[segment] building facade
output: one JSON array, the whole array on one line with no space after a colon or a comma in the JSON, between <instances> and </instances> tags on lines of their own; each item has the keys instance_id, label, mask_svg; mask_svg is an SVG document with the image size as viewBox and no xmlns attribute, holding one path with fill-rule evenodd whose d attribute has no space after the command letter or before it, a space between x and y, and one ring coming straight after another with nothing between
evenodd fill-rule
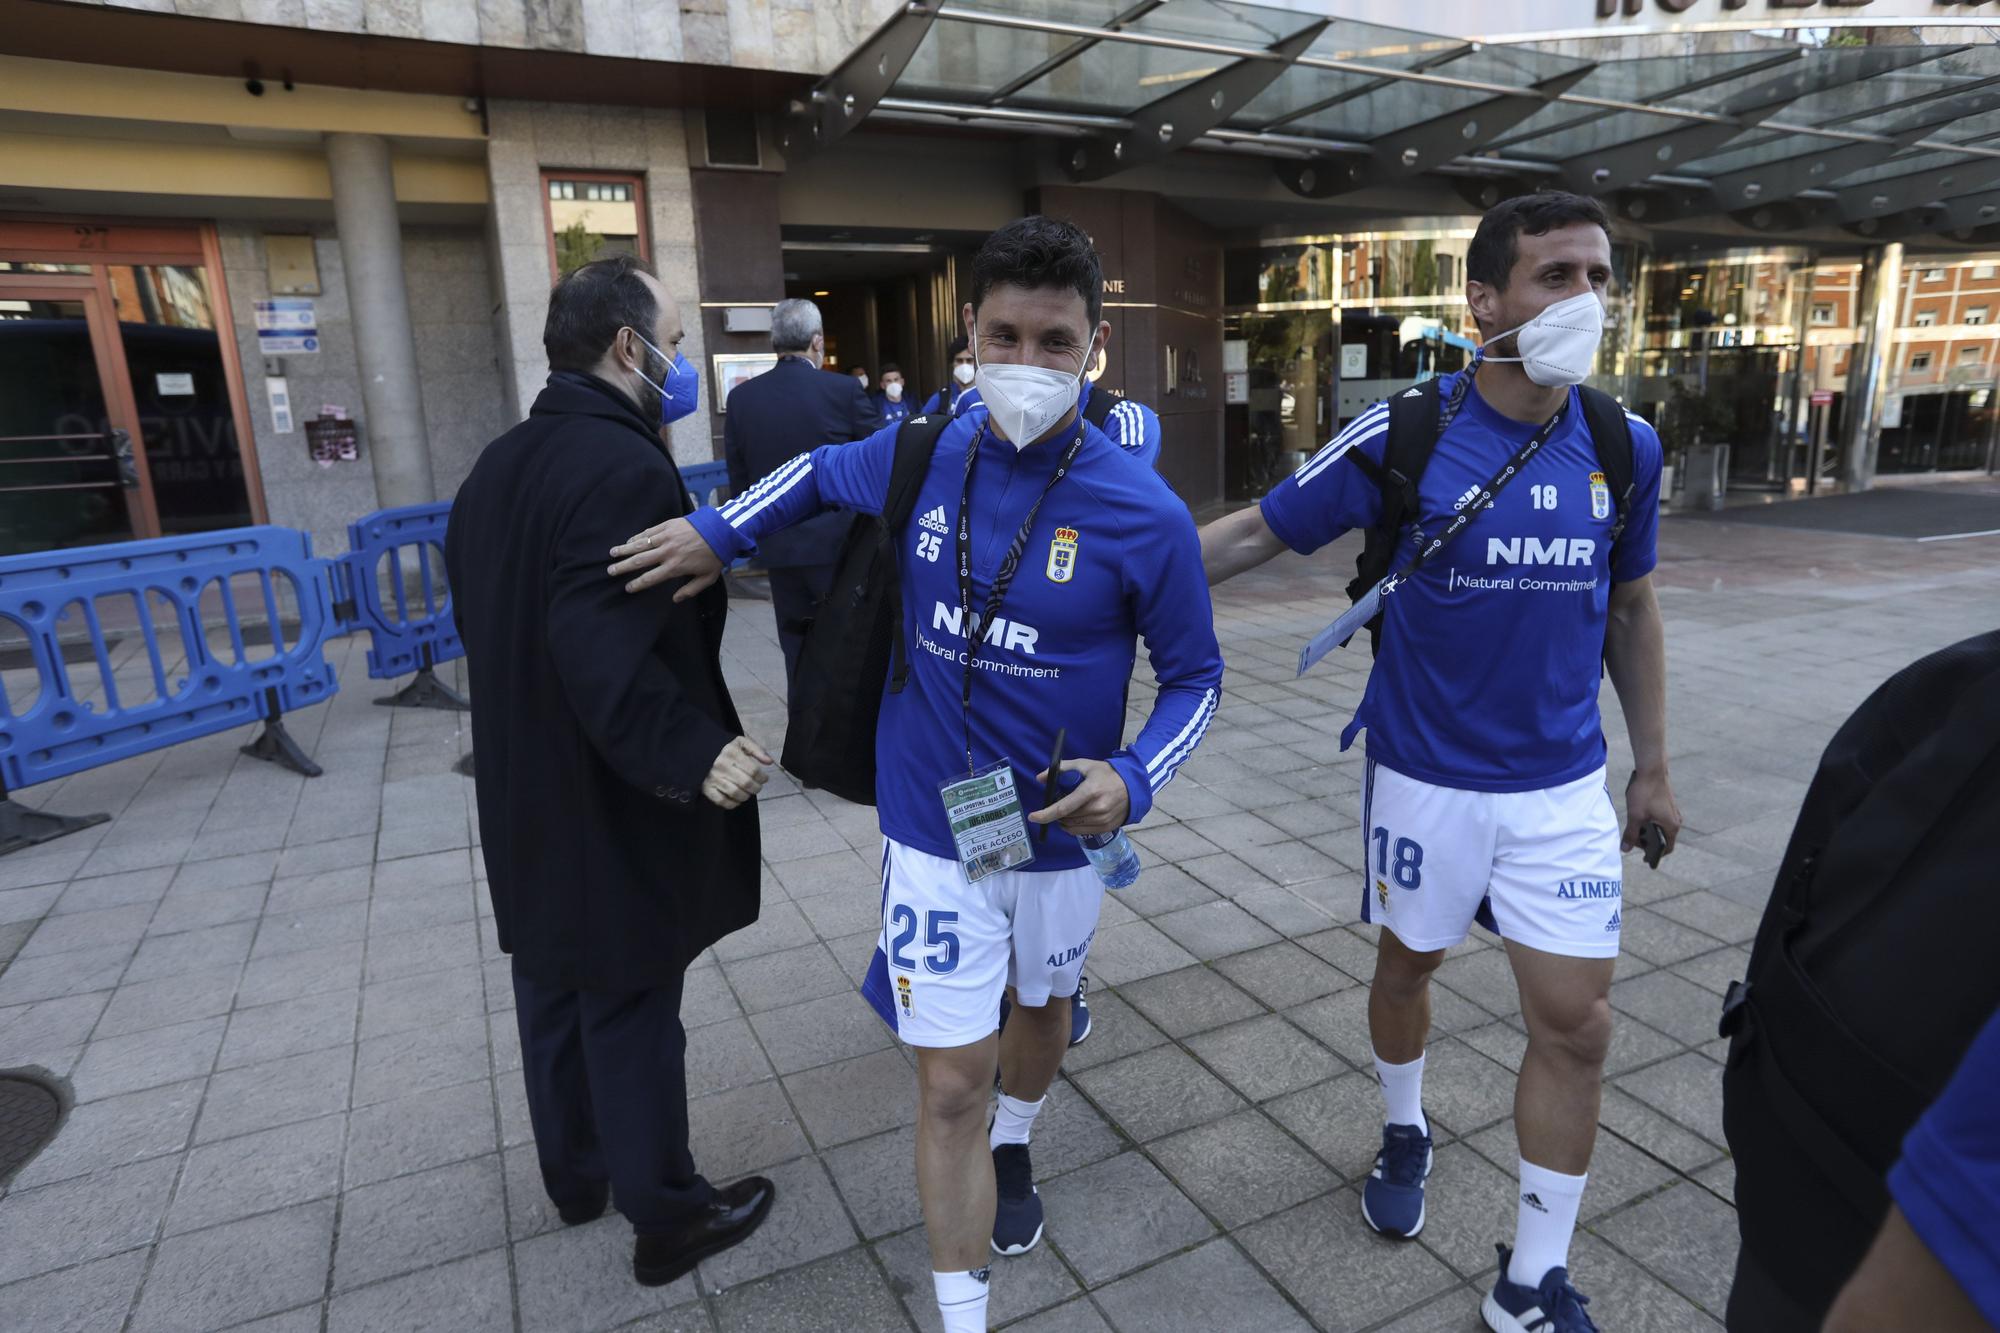
<instances>
[{"instance_id":1,"label":"building facade","mask_svg":"<svg viewBox=\"0 0 2000 1333\"><path fill-rule=\"evenodd\" d=\"M1482 206L1544 182L1596 190L1614 211L1617 279L1597 381L1658 422L1672 452L1727 443L1731 484L1782 493L1869 484L1878 473L1975 471L1993 466L2000 238L1989 234L2000 156L1976 141L2000 131L2000 61L1974 28L1852 25L1750 29L1739 16L1676 27L1674 14L1550 12L1549 33L1425 34L1389 28L1363 4L1277 9L1207 0L1161 7L1023 0L630 4L622 0L189 0L143 7L64 0L0 0L0 467L0 553L269 522L304 528L335 550L349 521L377 508L449 498L484 443L523 415L548 373L540 339L549 285L575 262L623 251L645 256L683 306L706 405L669 438L683 463L718 455L726 389L769 366L768 308L786 295L814 296L828 315L829 371L897 364L921 394L942 385L973 252L986 231L1031 208L1078 220L1104 254L1113 341L1093 377L1161 413L1164 475L1195 510L1256 496L1364 406L1411 379L1462 365L1477 340L1461 299L1466 243Z\"/></svg>"}]
</instances>

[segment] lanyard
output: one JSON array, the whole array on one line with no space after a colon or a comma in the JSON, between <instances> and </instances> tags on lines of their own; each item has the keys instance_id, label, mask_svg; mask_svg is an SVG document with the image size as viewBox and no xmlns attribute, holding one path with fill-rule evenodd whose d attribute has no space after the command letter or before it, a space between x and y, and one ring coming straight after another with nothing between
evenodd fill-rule
<instances>
[{"instance_id":1,"label":"lanyard","mask_svg":"<svg viewBox=\"0 0 2000 1333\"><path fill-rule=\"evenodd\" d=\"M975 624L972 618L972 591L970 523L972 487L979 447L986 430L984 422L974 431L967 453L956 534L957 574L960 597L960 624L966 639L962 699L967 767L969 775L974 769L970 727L974 664L978 644L994 617L1016 573L1021 556L1046 497L1069 470L1085 441L1080 418L1077 432L1010 545L993 580L985 609Z\"/></svg>"},{"instance_id":2,"label":"lanyard","mask_svg":"<svg viewBox=\"0 0 2000 1333\"><path fill-rule=\"evenodd\" d=\"M1565 417L1570 402L1566 395L1564 402L1549 419L1478 492L1476 496L1463 506L1439 535L1426 542L1420 527L1415 530L1418 549L1406 566L1382 583L1380 590L1385 595L1413 576L1483 510L1527 464L1549 439Z\"/></svg>"}]
</instances>

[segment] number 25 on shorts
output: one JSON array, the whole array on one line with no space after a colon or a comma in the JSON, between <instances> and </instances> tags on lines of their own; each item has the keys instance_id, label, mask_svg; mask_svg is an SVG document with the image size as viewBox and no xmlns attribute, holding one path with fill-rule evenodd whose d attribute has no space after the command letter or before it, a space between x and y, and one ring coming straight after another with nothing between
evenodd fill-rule
<instances>
[{"instance_id":1,"label":"number 25 on shorts","mask_svg":"<svg viewBox=\"0 0 2000 1333\"><path fill-rule=\"evenodd\" d=\"M1393 862L1390 834L1386 828L1376 827L1372 832L1376 861L1376 869L1379 876L1392 878L1397 886L1406 890L1417 890L1420 886L1424 851L1420 844L1409 838L1396 838L1393 844Z\"/></svg>"},{"instance_id":2,"label":"number 25 on shorts","mask_svg":"<svg viewBox=\"0 0 2000 1333\"><path fill-rule=\"evenodd\" d=\"M924 967L935 975L949 974L959 965L960 943L957 934L945 928L957 923L959 913L949 910L932 910L925 914L925 946ZM916 965L906 951L915 939L917 932L917 912L906 904L894 904L891 910L891 924L895 929L888 956L890 966L906 971L916 971ZM942 948L941 958L935 953Z\"/></svg>"}]
</instances>

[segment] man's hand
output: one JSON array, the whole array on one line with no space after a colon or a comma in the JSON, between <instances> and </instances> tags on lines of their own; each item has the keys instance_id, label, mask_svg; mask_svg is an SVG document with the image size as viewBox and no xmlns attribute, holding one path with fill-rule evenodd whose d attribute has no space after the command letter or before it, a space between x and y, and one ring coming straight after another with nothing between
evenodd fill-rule
<instances>
[{"instance_id":1,"label":"man's hand","mask_svg":"<svg viewBox=\"0 0 2000 1333\"><path fill-rule=\"evenodd\" d=\"M624 587L628 593L640 592L677 577L687 577L687 582L673 594L676 603L694 596L714 583L724 568L721 560L686 518L676 518L648 529L611 550L610 554L620 559L607 570L612 578L636 574Z\"/></svg>"},{"instance_id":2,"label":"man's hand","mask_svg":"<svg viewBox=\"0 0 2000 1333\"><path fill-rule=\"evenodd\" d=\"M1659 823L1666 839L1666 854L1673 852L1682 823L1682 817L1672 791L1669 777L1664 770L1649 772L1636 770L1628 782L1627 793L1628 816L1620 850L1629 852L1639 845L1641 830L1648 821Z\"/></svg>"},{"instance_id":3,"label":"man's hand","mask_svg":"<svg viewBox=\"0 0 2000 1333\"><path fill-rule=\"evenodd\" d=\"M1072 835L1111 833L1122 827L1130 808L1130 796L1122 776L1109 763L1100 760L1083 759L1065 761L1065 770L1082 774L1083 780L1067 795L1046 809L1029 812L1027 818L1036 825L1057 822ZM1037 781L1047 782L1045 770L1037 776Z\"/></svg>"},{"instance_id":4,"label":"man's hand","mask_svg":"<svg viewBox=\"0 0 2000 1333\"><path fill-rule=\"evenodd\" d=\"M747 737L738 736L722 749L701 786L702 796L724 810L735 809L753 798L768 779L765 767L776 762L761 746Z\"/></svg>"}]
</instances>

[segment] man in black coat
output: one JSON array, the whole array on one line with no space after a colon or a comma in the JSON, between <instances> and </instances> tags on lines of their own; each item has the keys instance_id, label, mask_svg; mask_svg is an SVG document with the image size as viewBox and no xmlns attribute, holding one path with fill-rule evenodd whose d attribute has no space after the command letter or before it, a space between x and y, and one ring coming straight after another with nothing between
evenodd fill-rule
<instances>
[{"instance_id":1,"label":"man in black coat","mask_svg":"<svg viewBox=\"0 0 2000 1333\"><path fill-rule=\"evenodd\" d=\"M810 300L787 299L773 309L771 340L780 360L775 368L738 386L728 395L725 413L725 455L732 492L739 497L803 453L821 445L861 439L882 427L880 408L854 376L824 373L825 345L821 312ZM771 536L759 549L759 558L767 570L790 693L804 630L831 584L835 562L853 517L847 513L827 513Z\"/></svg>"},{"instance_id":2,"label":"man in black coat","mask_svg":"<svg viewBox=\"0 0 2000 1333\"><path fill-rule=\"evenodd\" d=\"M579 267L552 291L544 338L552 371L527 420L488 445L456 497L446 535L446 564L473 691L478 811L499 943L511 955L529 1109L545 1188L564 1221L576 1225L602 1215L610 1191L635 1230L634 1277L648 1285L666 1284L751 1233L769 1211L774 1189L761 1177L714 1187L697 1172L690 1153L680 1004L685 968L709 945L759 916L760 846L755 796L771 758L742 731L719 665L728 596L718 588L676 605L669 590L633 597L604 575L608 550L665 508L686 513L691 502L659 434L663 421L692 410L698 379L677 350L683 326L674 300L635 259L622 257Z\"/></svg>"}]
</instances>

